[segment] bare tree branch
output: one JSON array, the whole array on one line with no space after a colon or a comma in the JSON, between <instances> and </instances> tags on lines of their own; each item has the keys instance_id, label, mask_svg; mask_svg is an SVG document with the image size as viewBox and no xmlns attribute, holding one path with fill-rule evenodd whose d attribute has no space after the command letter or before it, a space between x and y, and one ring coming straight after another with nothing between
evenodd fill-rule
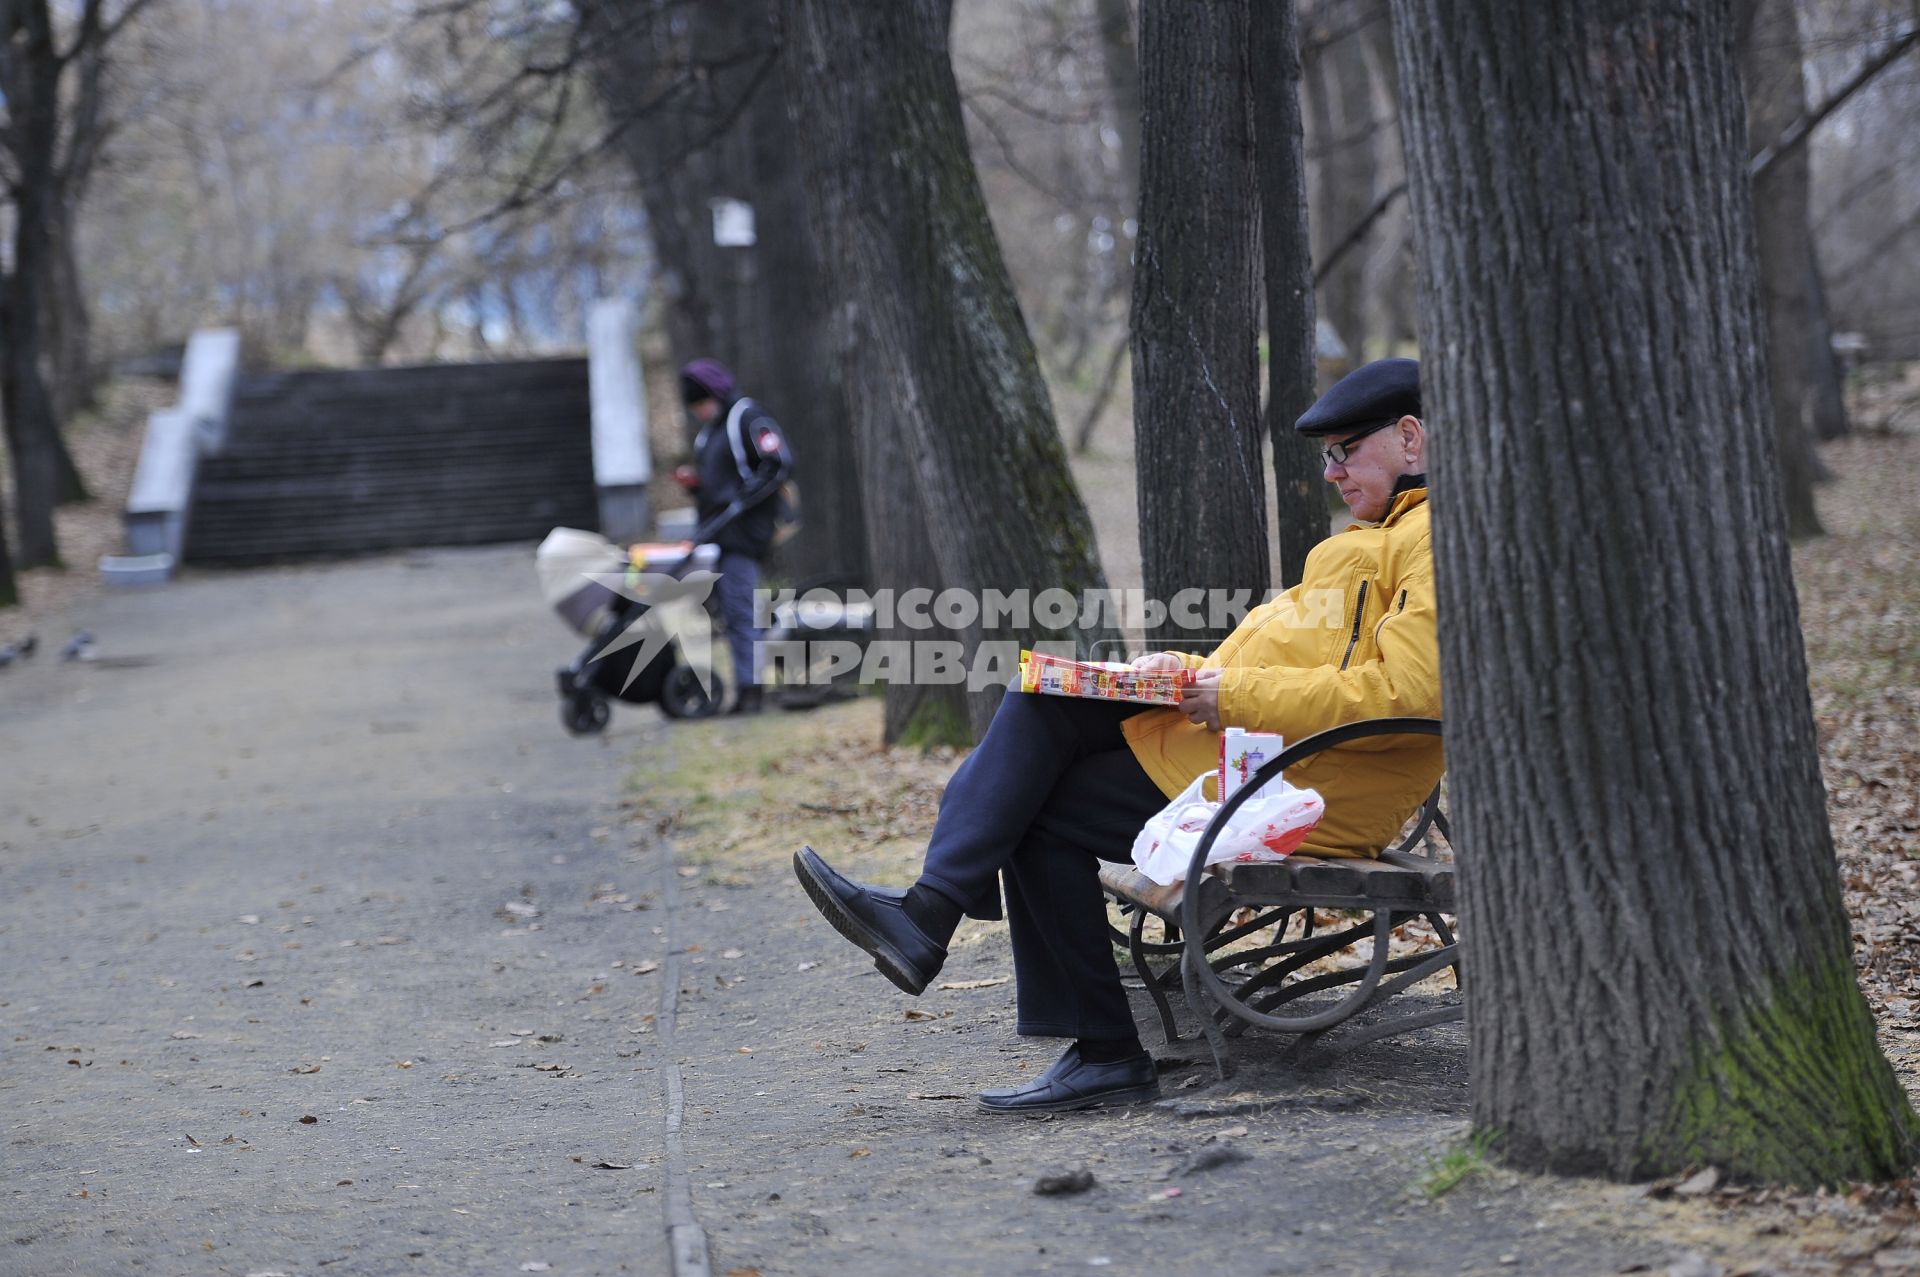
<instances>
[{"instance_id":1,"label":"bare tree branch","mask_svg":"<svg viewBox=\"0 0 1920 1277\"><path fill-rule=\"evenodd\" d=\"M1909 23L1904 25L1889 44L1868 58L1854 74L1836 88L1825 101L1800 116L1773 141L1754 155L1749 162L1749 177L1756 181L1781 160L1803 145L1816 127L1887 67L1920 42L1920 23Z\"/></svg>"},{"instance_id":2,"label":"bare tree branch","mask_svg":"<svg viewBox=\"0 0 1920 1277\"><path fill-rule=\"evenodd\" d=\"M963 102L978 97L989 98L1025 116L1044 123L1065 126L1083 127L1094 123L1101 115L1097 105L1082 113L1068 114L1046 111L1000 85L991 83L979 83L962 89Z\"/></svg>"},{"instance_id":3,"label":"bare tree branch","mask_svg":"<svg viewBox=\"0 0 1920 1277\"><path fill-rule=\"evenodd\" d=\"M1012 142L1000 124L975 101L962 97L962 107L978 121L993 140L1007 169L1023 182L1039 193L1068 209L1082 208L1088 201L1086 196L1058 189L1027 169L1019 160Z\"/></svg>"},{"instance_id":4,"label":"bare tree branch","mask_svg":"<svg viewBox=\"0 0 1920 1277\"><path fill-rule=\"evenodd\" d=\"M1407 184L1403 181L1384 193L1349 232L1329 252L1324 261L1316 265L1312 282L1316 288L1336 269L1343 258L1360 244L1372 227L1407 190Z\"/></svg>"},{"instance_id":5,"label":"bare tree branch","mask_svg":"<svg viewBox=\"0 0 1920 1277\"><path fill-rule=\"evenodd\" d=\"M676 83L635 110L621 113L599 137L565 157L545 179L520 185L509 195L478 214L438 230L429 240L434 241L499 221L514 214L537 206L552 196L589 161L609 152L629 130L683 92L685 83ZM725 134L737 122L778 63L779 47L760 49L761 60L736 101L729 103L708 128L660 164L660 174L669 174ZM407 244L420 237L397 238L394 243Z\"/></svg>"}]
</instances>

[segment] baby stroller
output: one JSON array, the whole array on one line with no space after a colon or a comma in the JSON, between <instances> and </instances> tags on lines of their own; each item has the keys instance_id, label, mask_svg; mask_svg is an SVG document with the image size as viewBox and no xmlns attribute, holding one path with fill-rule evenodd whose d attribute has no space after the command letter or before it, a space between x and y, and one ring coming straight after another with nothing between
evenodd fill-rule
<instances>
[{"instance_id":1,"label":"baby stroller","mask_svg":"<svg viewBox=\"0 0 1920 1277\"><path fill-rule=\"evenodd\" d=\"M698 718L715 714L725 698L725 684L712 667L713 626L705 608L719 558L718 546L685 542L634 546L626 552L595 533L557 527L536 551L536 564L548 603L590 643L572 663L557 672L563 726L575 736L604 731L613 699L633 704L655 703L668 718Z\"/></svg>"}]
</instances>

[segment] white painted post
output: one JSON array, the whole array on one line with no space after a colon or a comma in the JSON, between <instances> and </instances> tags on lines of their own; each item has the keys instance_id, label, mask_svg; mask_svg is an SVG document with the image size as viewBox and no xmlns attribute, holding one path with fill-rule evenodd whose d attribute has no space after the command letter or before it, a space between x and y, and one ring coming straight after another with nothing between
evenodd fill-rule
<instances>
[{"instance_id":1,"label":"white painted post","mask_svg":"<svg viewBox=\"0 0 1920 1277\"><path fill-rule=\"evenodd\" d=\"M619 298L596 301L589 314L589 367L593 460L602 534L619 545L646 538L651 522L646 486L652 475L644 378L635 345L636 318L632 304Z\"/></svg>"},{"instance_id":2,"label":"white painted post","mask_svg":"<svg viewBox=\"0 0 1920 1277\"><path fill-rule=\"evenodd\" d=\"M129 555L101 557L100 568L108 583L120 585L153 584L167 581L181 559L197 466L203 454L217 451L225 444L241 343L236 330L201 330L190 337L183 364L178 404L151 414L124 515Z\"/></svg>"},{"instance_id":3,"label":"white painted post","mask_svg":"<svg viewBox=\"0 0 1920 1277\"><path fill-rule=\"evenodd\" d=\"M191 335L185 352L178 407L191 415L201 436L203 451L218 453L225 445L240 354L240 333L233 329L199 330Z\"/></svg>"}]
</instances>

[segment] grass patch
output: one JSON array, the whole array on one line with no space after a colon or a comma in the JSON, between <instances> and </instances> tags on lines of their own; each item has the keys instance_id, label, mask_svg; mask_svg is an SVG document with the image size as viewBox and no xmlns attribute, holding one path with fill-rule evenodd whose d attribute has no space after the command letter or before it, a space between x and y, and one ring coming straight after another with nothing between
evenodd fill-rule
<instances>
[{"instance_id":1,"label":"grass patch","mask_svg":"<svg viewBox=\"0 0 1920 1277\"><path fill-rule=\"evenodd\" d=\"M1467 1179L1492 1169L1487 1157L1498 1133L1488 1130L1476 1133L1468 1141L1449 1150L1439 1158L1429 1159L1427 1168L1415 1182L1415 1186L1429 1199L1437 1199L1456 1188Z\"/></svg>"},{"instance_id":2,"label":"grass patch","mask_svg":"<svg viewBox=\"0 0 1920 1277\"><path fill-rule=\"evenodd\" d=\"M884 882L908 882L917 872L946 781L961 755L956 749L916 750L880 746L883 703L877 698L863 698L806 712L779 712L681 722L651 739L635 753L627 782L627 805L636 818L670 835L684 863L699 867L710 886L749 886L764 872L784 872L787 859L802 845L813 845L839 869Z\"/></svg>"}]
</instances>

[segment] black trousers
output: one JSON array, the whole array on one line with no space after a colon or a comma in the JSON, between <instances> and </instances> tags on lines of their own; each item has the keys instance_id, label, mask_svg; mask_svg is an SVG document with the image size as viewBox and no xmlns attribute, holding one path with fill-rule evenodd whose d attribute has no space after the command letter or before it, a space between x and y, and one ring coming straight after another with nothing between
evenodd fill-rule
<instances>
[{"instance_id":1,"label":"black trousers","mask_svg":"<svg viewBox=\"0 0 1920 1277\"><path fill-rule=\"evenodd\" d=\"M920 881L976 916L991 916L996 874L1004 876L1017 986L1017 1031L1024 1035L1108 1039L1130 1037L1137 1031L1113 956L1098 873L1099 860L1130 862L1134 836L1167 799L1135 759L1121 732L1121 722L1148 706L1011 692L1005 696L984 739L955 773L943 796Z\"/></svg>"}]
</instances>

